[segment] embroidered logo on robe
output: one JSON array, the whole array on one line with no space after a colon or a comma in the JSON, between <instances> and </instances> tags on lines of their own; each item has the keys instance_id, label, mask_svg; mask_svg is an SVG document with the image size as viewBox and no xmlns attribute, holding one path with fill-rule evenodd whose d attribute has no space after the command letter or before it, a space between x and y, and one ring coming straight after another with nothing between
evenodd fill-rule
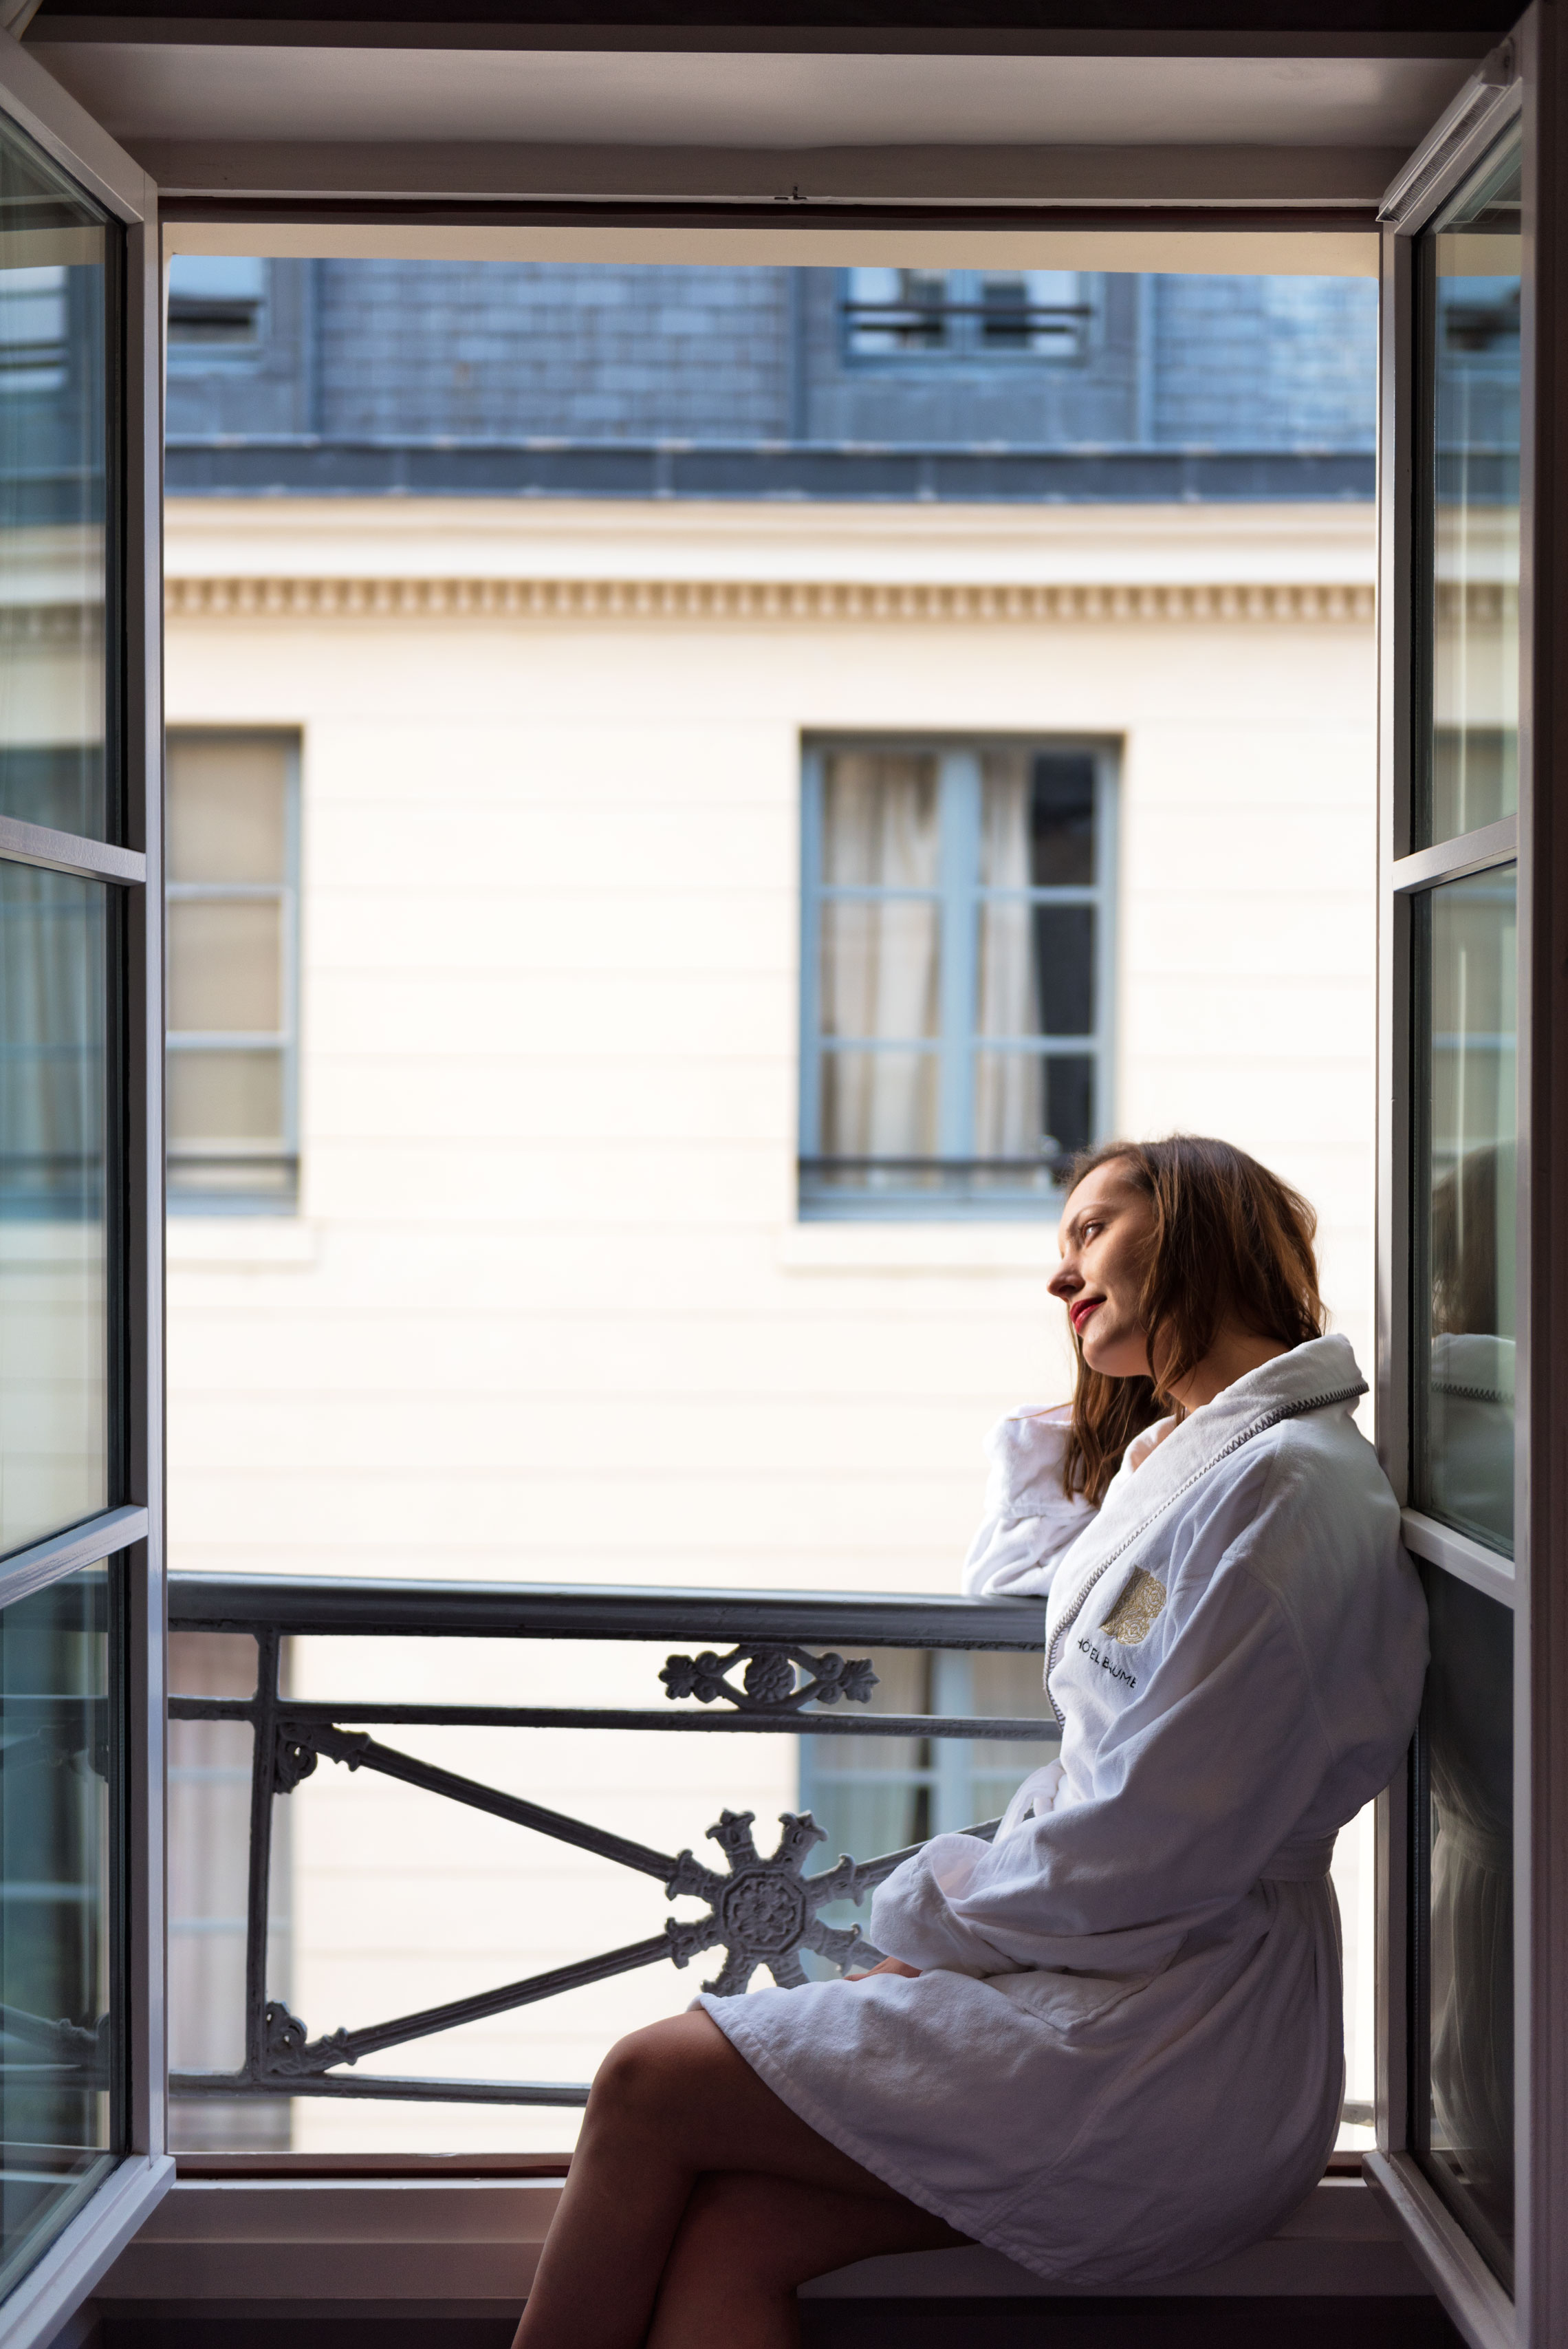
<instances>
[{"instance_id":1,"label":"embroidered logo on robe","mask_svg":"<svg viewBox=\"0 0 1568 2349\"><path fill-rule=\"evenodd\" d=\"M1152 1629L1168 1599L1165 1586L1142 1569L1136 1569L1112 1611L1099 1628L1127 1648L1140 1645Z\"/></svg>"}]
</instances>

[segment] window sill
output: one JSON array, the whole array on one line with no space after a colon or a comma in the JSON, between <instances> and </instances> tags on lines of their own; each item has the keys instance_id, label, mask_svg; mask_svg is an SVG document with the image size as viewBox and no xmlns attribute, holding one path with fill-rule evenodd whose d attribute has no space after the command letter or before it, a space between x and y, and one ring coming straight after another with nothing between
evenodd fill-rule
<instances>
[{"instance_id":1,"label":"window sill","mask_svg":"<svg viewBox=\"0 0 1568 2349\"><path fill-rule=\"evenodd\" d=\"M789 1274L1041 1276L1055 1272L1058 1259L1054 1224L831 1221L795 1224L781 1234L777 1260L780 1269Z\"/></svg>"},{"instance_id":2,"label":"window sill","mask_svg":"<svg viewBox=\"0 0 1568 2349\"><path fill-rule=\"evenodd\" d=\"M270 1215L215 1216L171 1214L166 1222L166 1260L169 1268L232 1270L305 1269L316 1265L319 1251L317 1226L296 1217Z\"/></svg>"}]
</instances>

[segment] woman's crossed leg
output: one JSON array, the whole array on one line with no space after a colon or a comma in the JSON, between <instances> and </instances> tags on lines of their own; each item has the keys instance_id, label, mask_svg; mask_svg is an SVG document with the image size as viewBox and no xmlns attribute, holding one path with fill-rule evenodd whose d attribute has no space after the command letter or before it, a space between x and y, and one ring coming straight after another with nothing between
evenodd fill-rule
<instances>
[{"instance_id":1,"label":"woman's crossed leg","mask_svg":"<svg viewBox=\"0 0 1568 2349\"><path fill-rule=\"evenodd\" d=\"M862 2256L961 2244L966 2239L895 2191L812 2130L764 2084L703 2010L659 2023L618 2043L597 2073L573 2164L513 2349L791 2349L799 2338L794 2297L799 2283Z\"/></svg>"}]
</instances>

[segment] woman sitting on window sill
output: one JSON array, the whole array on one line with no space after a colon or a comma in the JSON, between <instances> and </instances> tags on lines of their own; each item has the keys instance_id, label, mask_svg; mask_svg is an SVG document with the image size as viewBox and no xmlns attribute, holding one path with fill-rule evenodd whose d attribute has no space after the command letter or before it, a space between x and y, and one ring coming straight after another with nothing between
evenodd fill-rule
<instances>
[{"instance_id":1,"label":"woman sitting on window sill","mask_svg":"<svg viewBox=\"0 0 1568 2349\"><path fill-rule=\"evenodd\" d=\"M1338 1918L1327 1873L1336 1831L1389 1781L1413 1734L1426 1660L1426 1613L1391 1491L1351 1413L1365 1387L1346 1340L1324 1335L1309 1206L1275 1177L1228 1144L1180 1138L1099 1149L1075 1170L1052 1290L1066 1301L1080 1359L1071 1410L1019 1413L995 1433L988 1512L965 1575L975 1596L1046 1596L1046 1690L1064 1725L1060 1758L1025 1781L993 1841L936 1836L877 1890L869 1930L885 1962L854 1979L717 2000L624 2039L603 2064L515 2349L785 2349L797 2339L796 2287L861 2257L980 2240L1058 2283L1114 2291L1212 2262L1269 2233L1314 2187L1335 2138L1344 2079Z\"/></svg>"}]
</instances>

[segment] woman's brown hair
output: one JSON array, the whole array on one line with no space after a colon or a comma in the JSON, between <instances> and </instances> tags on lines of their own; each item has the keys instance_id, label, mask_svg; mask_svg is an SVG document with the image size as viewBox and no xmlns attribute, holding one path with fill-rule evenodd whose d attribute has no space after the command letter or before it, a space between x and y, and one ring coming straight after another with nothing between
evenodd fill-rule
<instances>
[{"instance_id":1,"label":"woman's brown hair","mask_svg":"<svg viewBox=\"0 0 1568 2349\"><path fill-rule=\"evenodd\" d=\"M1064 1488L1099 1505L1134 1436L1165 1414L1183 1415L1171 1392L1208 1354L1228 1322L1290 1348L1323 1334L1326 1317L1317 1287L1315 1211L1302 1195L1243 1151L1212 1138L1179 1135L1150 1143L1109 1142L1078 1156L1070 1172L1068 1194L1094 1170L1116 1161L1153 1207L1155 1216L1139 1308L1152 1377L1112 1379L1092 1371L1078 1351L1071 1430L1064 1468Z\"/></svg>"}]
</instances>

